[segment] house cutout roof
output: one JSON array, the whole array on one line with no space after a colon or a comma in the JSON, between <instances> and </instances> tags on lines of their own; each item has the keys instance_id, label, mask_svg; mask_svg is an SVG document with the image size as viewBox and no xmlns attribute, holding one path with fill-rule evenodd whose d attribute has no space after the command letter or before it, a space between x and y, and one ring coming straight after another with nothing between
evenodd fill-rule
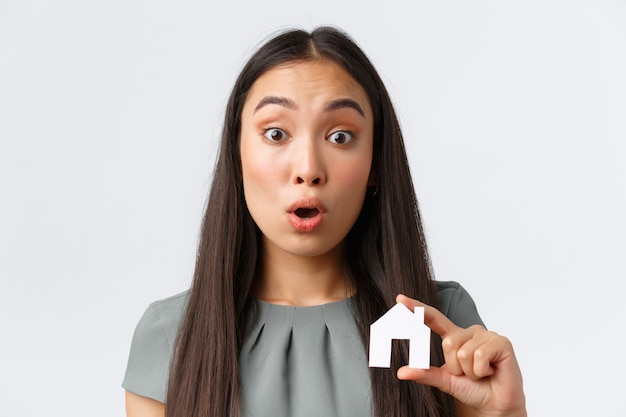
<instances>
[{"instance_id":1,"label":"house cutout roof","mask_svg":"<svg viewBox=\"0 0 626 417\"><path fill-rule=\"evenodd\" d=\"M430 330L424 323L424 307L415 307L413 312L401 303L397 304L370 326L369 367L390 368L392 339L405 339L410 341L409 350L409 367L414 368L428 369L430 365Z\"/></svg>"}]
</instances>

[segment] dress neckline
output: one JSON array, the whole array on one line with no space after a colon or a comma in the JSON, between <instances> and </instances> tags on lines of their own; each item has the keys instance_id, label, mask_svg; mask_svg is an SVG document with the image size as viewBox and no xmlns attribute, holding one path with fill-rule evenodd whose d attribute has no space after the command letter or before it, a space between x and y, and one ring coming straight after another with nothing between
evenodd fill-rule
<instances>
[{"instance_id":1,"label":"dress neckline","mask_svg":"<svg viewBox=\"0 0 626 417\"><path fill-rule=\"evenodd\" d=\"M338 306L343 304L347 304L354 296L350 296L343 299L315 305L305 306L297 306L281 304L274 303L266 301L259 299L255 299L255 302L262 306L266 308L279 309L286 309L290 310L295 309L308 309L312 310L317 309L321 309Z\"/></svg>"}]
</instances>

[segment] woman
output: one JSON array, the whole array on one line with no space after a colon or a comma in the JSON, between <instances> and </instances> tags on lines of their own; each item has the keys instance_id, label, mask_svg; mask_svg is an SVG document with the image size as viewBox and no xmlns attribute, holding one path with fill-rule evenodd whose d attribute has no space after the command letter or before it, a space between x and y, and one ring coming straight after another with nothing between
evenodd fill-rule
<instances>
[{"instance_id":1,"label":"woman","mask_svg":"<svg viewBox=\"0 0 626 417\"><path fill-rule=\"evenodd\" d=\"M308 33L294 29L272 38L252 56L237 79L227 107L220 151L204 219L193 283L191 291L151 305L136 330L125 380L128 416L234 416L375 415L380 416L525 415L521 375L509 340L485 330L470 298L457 283L434 283L401 134L389 96L374 67L350 38L336 29L323 27ZM410 308L421 303L427 303L425 321L433 331L430 370L407 369L408 345L394 344L391 369L367 369L366 349L370 325L398 301Z\"/></svg>"}]
</instances>

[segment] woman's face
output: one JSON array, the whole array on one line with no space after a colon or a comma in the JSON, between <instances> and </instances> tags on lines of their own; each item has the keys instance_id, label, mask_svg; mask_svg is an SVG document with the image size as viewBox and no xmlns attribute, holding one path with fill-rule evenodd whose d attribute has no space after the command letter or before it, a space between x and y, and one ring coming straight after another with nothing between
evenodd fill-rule
<instances>
[{"instance_id":1,"label":"woman's face","mask_svg":"<svg viewBox=\"0 0 626 417\"><path fill-rule=\"evenodd\" d=\"M265 250L278 251L301 256L319 256L338 248L358 217L364 201L372 163L373 141L373 115L367 95L361 86L337 64L326 59L310 62L293 62L279 66L266 72L253 84L243 108L240 146L245 199L250 213L262 233Z\"/></svg>"}]
</instances>

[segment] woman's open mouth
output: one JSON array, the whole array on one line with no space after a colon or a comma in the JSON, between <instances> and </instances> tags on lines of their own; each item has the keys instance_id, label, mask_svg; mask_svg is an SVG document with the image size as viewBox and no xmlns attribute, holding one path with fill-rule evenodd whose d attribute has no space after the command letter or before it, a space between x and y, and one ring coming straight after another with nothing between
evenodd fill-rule
<instances>
[{"instance_id":1,"label":"woman's open mouth","mask_svg":"<svg viewBox=\"0 0 626 417\"><path fill-rule=\"evenodd\" d=\"M298 232L310 232L318 228L322 223L324 219L324 215L325 211L320 201L313 198L297 201L288 212L288 220L291 226Z\"/></svg>"},{"instance_id":2,"label":"woman's open mouth","mask_svg":"<svg viewBox=\"0 0 626 417\"><path fill-rule=\"evenodd\" d=\"M299 217L302 219L308 219L313 218L319 214L319 210L316 208L297 208L294 213Z\"/></svg>"}]
</instances>

